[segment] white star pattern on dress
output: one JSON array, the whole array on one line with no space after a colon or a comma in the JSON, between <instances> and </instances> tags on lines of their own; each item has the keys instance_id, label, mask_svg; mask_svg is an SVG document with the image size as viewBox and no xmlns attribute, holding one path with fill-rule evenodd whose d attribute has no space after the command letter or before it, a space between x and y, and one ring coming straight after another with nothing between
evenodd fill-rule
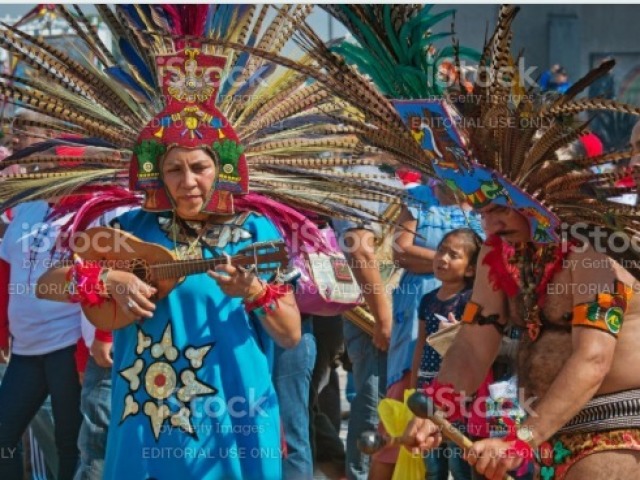
<instances>
[{"instance_id":1,"label":"white star pattern on dress","mask_svg":"<svg viewBox=\"0 0 640 480\"><path fill-rule=\"evenodd\" d=\"M217 389L202 382L197 375L204 363L204 359L215 344L210 344L197 347L190 346L180 350L174 345L170 322L169 321L160 341L154 344L151 338L138 329L136 353L141 356L148 350L152 359L147 366L142 358L136 358L131 366L123 369L118 373L128 382L130 392L126 396L121 422L141 411L149 418L154 436L157 441L162 431L162 426L167 420L171 425L195 437L195 432L191 419L190 401L197 397L217 394ZM140 407L133 394L139 391L141 384L150 398L144 402L144 409ZM189 363L190 369L183 369L179 375L174 365L182 355ZM171 398L179 405L178 411L173 412L166 401Z\"/></svg>"}]
</instances>

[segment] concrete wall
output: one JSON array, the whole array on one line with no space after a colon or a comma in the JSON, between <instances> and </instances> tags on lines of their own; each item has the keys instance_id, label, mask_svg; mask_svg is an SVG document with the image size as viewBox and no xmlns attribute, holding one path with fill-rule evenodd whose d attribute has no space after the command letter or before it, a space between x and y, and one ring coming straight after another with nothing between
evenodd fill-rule
<instances>
[{"instance_id":1,"label":"concrete wall","mask_svg":"<svg viewBox=\"0 0 640 480\"><path fill-rule=\"evenodd\" d=\"M591 67L592 55L599 53L613 53L618 63L614 73L618 88L623 77L628 74L634 65L640 68L640 5L520 5L521 9L514 23L514 52L524 48L525 64L539 67L540 73L554 63L561 63L567 68L571 80L575 81L587 72ZM493 32L498 9L498 5L457 5L456 29L457 34L463 44L479 49L483 43L487 23ZM438 5L434 10L448 8L448 5ZM559 42L551 39L566 39Z\"/></svg>"}]
</instances>

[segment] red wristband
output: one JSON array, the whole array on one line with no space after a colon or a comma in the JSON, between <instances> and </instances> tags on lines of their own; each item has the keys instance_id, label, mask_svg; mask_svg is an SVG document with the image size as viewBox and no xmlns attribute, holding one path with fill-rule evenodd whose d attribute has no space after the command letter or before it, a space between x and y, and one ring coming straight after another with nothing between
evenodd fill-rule
<instances>
[{"instance_id":1,"label":"red wristband","mask_svg":"<svg viewBox=\"0 0 640 480\"><path fill-rule=\"evenodd\" d=\"M507 427L508 435L503 439L508 442L513 442L507 450L507 455L521 458L526 462L533 460L535 456L535 452L529 443L517 437L517 428L514 420L509 417L503 417L503 421Z\"/></svg>"},{"instance_id":2,"label":"red wristband","mask_svg":"<svg viewBox=\"0 0 640 480\"><path fill-rule=\"evenodd\" d=\"M519 439L515 439L511 445L506 452L508 456L515 456L521 458L526 462L530 461L534 459L534 451L529 443ZM507 441L511 440L505 439Z\"/></svg>"},{"instance_id":3,"label":"red wristband","mask_svg":"<svg viewBox=\"0 0 640 480\"><path fill-rule=\"evenodd\" d=\"M461 393L456 391L452 384L441 384L436 377L430 385L424 389L424 393L432 399L434 403L445 415L450 422L464 419L464 406L466 402L466 397Z\"/></svg>"},{"instance_id":4,"label":"red wristband","mask_svg":"<svg viewBox=\"0 0 640 480\"><path fill-rule=\"evenodd\" d=\"M107 300L102 294L107 287L101 282L100 276L102 269L97 262L84 261L74 254L74 264L67 273L67 280L69 283L69 298L72 303L79 303L91 306L96 306L101 304Z\"/></svg>"},{"instance_id":5,"label":"red wristband","mask_svg":"<svg viewBox=\"0 0 640 480\"><path fill-rule=\"evenodd\" d=\"M113 341L113 335L111 331L105 331L100 329L96 329L94 339L100 341L104 343L112 343Z\"/></svg>"},{"instance_id":6,"label":"red wristband","mask_svg":"<svg viewBox=\"0 0 640 480\"><path fill-rule=\"evenodd\" d=\"M262 308L266 314L267 310L271 312L275 311L279 305L278 300L287 294L291 292L291 285L287 284L279 284L275 285L271 284L266 284L261 295L257 298L250 302L245 302L245 311L248 313Z\"/></svg>"}]
</instances>

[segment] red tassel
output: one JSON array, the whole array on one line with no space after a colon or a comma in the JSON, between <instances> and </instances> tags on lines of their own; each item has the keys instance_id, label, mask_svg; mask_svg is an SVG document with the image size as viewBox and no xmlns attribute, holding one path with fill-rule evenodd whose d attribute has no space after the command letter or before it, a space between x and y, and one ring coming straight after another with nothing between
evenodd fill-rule
<instances>
[{"instance_id":1,"label":"red tassel","mask_svg":"<svg viewBox=\"0 0 640 480\"><path fill-rule=\"evenodd\" d=\"M520 288L518 283L519 277L519 273L517 267L509 264L507 260L515 255L515 249L511 246L504 243L497 235L490 235L485 242L487 246L492 247L491 251L487 253L482 264L489 266L489 279L495 291L502 290L510 297L516 296Z\"/></svg>"}]
</instances>

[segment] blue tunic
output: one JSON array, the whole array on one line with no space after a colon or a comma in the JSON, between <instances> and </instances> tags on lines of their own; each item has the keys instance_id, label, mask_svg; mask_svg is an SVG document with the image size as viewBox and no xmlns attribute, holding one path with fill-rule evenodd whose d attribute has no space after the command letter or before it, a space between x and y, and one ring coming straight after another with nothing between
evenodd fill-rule
<instances>
[{"instance_id":1,"label":"blue tunic","mask_svg":"<svg viewBox=\"0 0 640 480\"><path fill-rule=\"evenodd\" d=\"M440 286L440 283L433 274L415 274L405 270L393 294L393 324L387 371L387 387L400 380L405 372L410 371L418 332L418 308L420 301L425 294ZM445 234L452 230L460 228L471 228L484 238L478 215L470 211L465 212L458 206L439 206L435 204L436 200L430 196L430 187L419 186L407 191L412 196L419 199L421 203L410 203L408 207L417 224L417 234L413 245L435 250Z\"/></svg>"},{"instance_id":2,"label":"blue tunic","mask_svg":"<svg viewBox=\"0 0 640 480\"><path fill-rule=\"evenodd\" d=\"M240 298L226 297L213 279L204 273L189 276L157 304L153 318L114 332L114 348L112 420L109 431L105 475L105 479L144 479L173 480L179 478L220 479L281 479L280 421L277 399L272 382L268 352L272 351L273 344L258 320L246 315ZM274 225L263 217L251 213L241 226L227 229L219 246L203 247L203 257L208 258L226 253L231 255L254 242L281 239ZM168 222L167 217L142 211L126 213L118 219L121 228L146 241L162 245L171 250L175 247L173 237L160 227L160 221Z\"/></svg>"}]
</instances>

